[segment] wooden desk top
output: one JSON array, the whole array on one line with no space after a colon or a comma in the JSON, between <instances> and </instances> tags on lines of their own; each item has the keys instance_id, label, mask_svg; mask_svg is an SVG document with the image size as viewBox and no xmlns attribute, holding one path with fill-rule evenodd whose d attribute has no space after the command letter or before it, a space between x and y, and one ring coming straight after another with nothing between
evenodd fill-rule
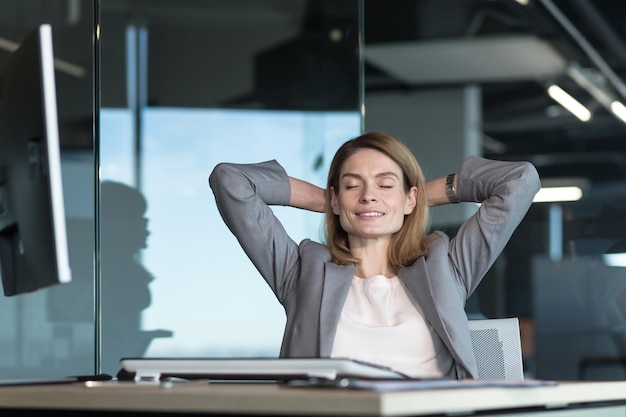
<instances>
[{"instance_id":1,"label":"wooden desk top","mask_svg":"<svg viewBox=\"0 0 626 417\"><path fill-rule=\"evenodd\" d=\"M163 384L139 384L109 381L54 385L16 386L0 386L0 409L17 409L139 411L219 414L223 413L281 415L326 415L397 416L462 413L537 408L557 409L572 406L617 403L626 404L626 382L574 382L560 383L555 386L515 387L462 388L377 393L368 391L314 388L293 388L271 384L224 384L201 382L187 382Z\"/></svg>"}]
</instances>

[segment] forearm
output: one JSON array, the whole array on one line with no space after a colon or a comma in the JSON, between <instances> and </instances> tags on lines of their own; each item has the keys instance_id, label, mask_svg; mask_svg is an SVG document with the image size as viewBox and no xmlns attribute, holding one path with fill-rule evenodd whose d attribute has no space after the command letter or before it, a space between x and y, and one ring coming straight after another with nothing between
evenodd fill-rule
<instances>
[{"instance_id":1,"label":"forearm","mask_svg":"<svg viewBox=\"0 0 626 417\"><path fill-rule=\"evenodd\" d=\"M209 182L214 193L216 202L220 215L258 271L268 283L281 302L284 298L286 289L291 287L285 283L293 278L299 269L298 264L299 260L297 243L291 239L270 206L285 206L289 204L290 186L287 173L275 160L254 164L235 164L221 163L216 166L210 176Z\"/></svg>"},{"instance_id":2,"label":"forearm","mask_svg":"<svg viewBox=\"0 0 626 417\"><path fill-rule=\"evenodd\" d=\"M462 224L451 242L450 257L461 277L465 281L468 295L472 293L484 275L493 264L522 220L531 204L534 196L540 186L539 177L535 168L529 162L511 162L491 160L473 156L466 160L457 175L458 186L457 190L458 198L464 202L480 203L479 210Z\"/></svg>"},{"instance_id":3,"label":"forearm","mask_svg":"<svg viewBox=\"0 0 626 417\"><path fill-rule=\"evenodd\" d=\"M315 212L324 212L325 202L325 190L305 181L297 179L298 178L289 177L289 181L291 189L291 193L289 203L290 206Z\"/></svg>"},{"instance_id":4,"label":"forearm","mask_svg":"<svg viewBox=\"0 0 626 417\"><path fill-rule=\"evenodd\" d=\"M433 207L451 203L447 194L446 189L446 177L441 177L426 182L426 194L428 202L429 207ZM453 184L456 191L457 187L457 175L455 175Z\"/></svg>"}]
</instances>

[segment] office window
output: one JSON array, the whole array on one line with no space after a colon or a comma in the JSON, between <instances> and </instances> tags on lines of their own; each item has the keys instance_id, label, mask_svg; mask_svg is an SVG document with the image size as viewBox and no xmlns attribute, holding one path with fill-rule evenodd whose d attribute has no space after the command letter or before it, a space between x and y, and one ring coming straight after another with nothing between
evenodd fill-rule
<instances>
[{"instance_id":1,"label":"office window","mask_svg":"<svg viewBox=\"0 0 626 417\"><path fill-rule=\"evenodd\" d=\"M124 270L116 266L114 275L108 274L107 264L116 262L118 238L111 234L112 242L104 239L108 235L104 230L102 244L103 286L119 287L110 280L122 280L113 305L103 304L103 325L118 311L134 312L141 317L123 317L138 324L134 334L120 335L125 340L143 337L148 345L125 351L124 356L277 356L284 324L284 313L271 291L254 268L220 218L207 179L213 167L221 161L248 163L276 159L293 175L324 187L330 159L339 145L360 132L360 115L356 112L327 112L173 109L158 108L144 110L143 188L135 192L146 200L146 214L135 216L138 222L145 216L149 232L144 249L139 251L139 263ZM107 194L112 181L132 186L132 166L114 162L132 160L132 148L121 146L117 138L126 136L116 128L123 124L119 111L103 109L101 113L102 132L102 199L113 198L115 194ZM323 215L278 206L275 211L296 242L308 237L320 241ZM124 296L124 290L130 294L149 294L150 303ZM116 225L103 209L102 228ZM134 229L128 217L123 232ZM105 359L110 341L105 338L103 342ZM139 277L130 275L140 269Z\"/></svg>"}]
</instances>

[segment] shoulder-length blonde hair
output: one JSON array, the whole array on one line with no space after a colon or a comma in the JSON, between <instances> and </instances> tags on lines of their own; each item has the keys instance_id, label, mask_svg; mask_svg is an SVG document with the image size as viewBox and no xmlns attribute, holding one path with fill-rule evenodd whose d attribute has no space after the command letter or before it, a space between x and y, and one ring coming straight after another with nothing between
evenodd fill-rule
<instances>
[{"instance_id":1,"label":"shoulder-length blonde hair","mask_svg":"<svg viewBox=\"0 0 626 417\"><path fill-rule=\"evenodd\" d=\"M400 230L393 235L389 249L389 258L391 265L397 268L410 265L427 251L427 232L429 217L428 205L425 189L425 180L421 169L414 156L407 146L397 139L380 132L369 132L344 143L337 151L331 163L327 180L325 210L325 227L326 241L330 250L332 262L341 265L360 262L352 255L349 245L348 236L341 226L339 216L334 214L330 203L333 190L336 196L340 189L339 183L342 168L346 160L361 149L371 149L381 152L396 162L400 167L403 173L404 190L408 193L412 186L417 187L417 194L416 205L411 214L405 216L404 222Z\"/></svg>"}]
</instances>

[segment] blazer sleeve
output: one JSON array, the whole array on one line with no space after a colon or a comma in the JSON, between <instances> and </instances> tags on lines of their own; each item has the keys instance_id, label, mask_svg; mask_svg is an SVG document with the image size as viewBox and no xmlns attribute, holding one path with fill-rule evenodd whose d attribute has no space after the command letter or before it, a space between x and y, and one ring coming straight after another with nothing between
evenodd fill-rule
<instances>
[{"instance_id":1,"label":"blazer sleeve","mask_svg":"<svg viewBox=\"0 0 626 417\"><path fill-rule=\"evenodd\" d=\"M225 223L237 239L246 254L269 285L279 300L283 302L291 283L296 279L299 268L298 246L287 234L284 228L271 209L270 205L288 205L291 193L288 177L283 167L274 160L255 164L238 164L220 163L213 170L209 177L209 183L212 189L219 212Z\"/></svg>"},{"instance_id":2,"label":"blazer sleeve","mask_svg":"<svg viewBox=\"0 0 626 417\"><path fill-rule=\"evenodd\" d=\"M466 298L472 293L495 261L526 214L540 186L539 176L534 166L528 162L510 162L490 160L472 155L464 163L458 175L457 196L463 202L481 203L478 211L462 224L455 237L450 240L449 255L455 274L461 281L461 285L466 289Z\"/></svg>"}]
</instances>

